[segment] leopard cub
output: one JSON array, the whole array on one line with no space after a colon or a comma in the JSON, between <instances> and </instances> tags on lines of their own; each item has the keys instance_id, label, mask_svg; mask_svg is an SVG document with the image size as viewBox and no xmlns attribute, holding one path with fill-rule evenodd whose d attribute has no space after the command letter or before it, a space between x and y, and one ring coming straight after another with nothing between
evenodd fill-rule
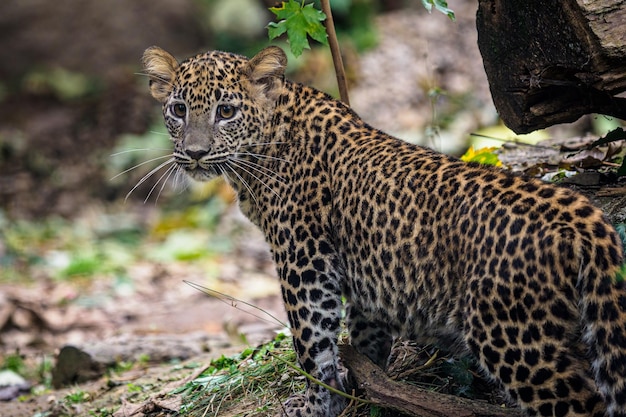
<instances>
[{"instance_id":1,"label":"leopard cub","mask_svg":"<svg viewBox=\"0 0 626 417\"><path fill-rule=\"evenodd\" d=\"M251 59L214 50L180 62L159 47L146 49L143 60L152 95L162 104L165 121L173 142L173 164L201 182L222 175L237 192L241 210L264 232L276 264L300 367L315 377L340 389L344 387L338 372L337 341L345 296L346 321L353 346L383 367L390 352L392 338L435 339L476 358L481 368L529 415L626 417L626 287L619 273L624 258L618 236L601 213L582 195L535 180L512 176L504 171L461 162L451 157L395 139L363 122L350 108L319 91L284 79L286 56L280 48L268 47ZM290 416L337 416L345 405L342 399L316 384L309 384L305 394L293 396L280 412Z\"/></svg>"}]
</instances>

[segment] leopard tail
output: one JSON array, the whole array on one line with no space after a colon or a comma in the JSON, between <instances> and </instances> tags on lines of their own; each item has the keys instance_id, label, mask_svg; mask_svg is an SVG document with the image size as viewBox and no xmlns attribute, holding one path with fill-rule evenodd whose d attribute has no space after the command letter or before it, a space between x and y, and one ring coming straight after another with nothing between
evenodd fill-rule
<instances>
[{"instance_id":1,"label":"leopard tail","mask_svg":"<svg viewBox=\"0 0 626 417\"><path fill-rule=\"evenodd\" d=\"M606 416L611 417L626 417L626 283L624 279L624 267L618 264L610 268L600 268L596 266L592 266L583 274L580 282L582 293L582 308L584 328L583 338L590 350L592 370L598 388L606 403Z\"/></svg>"}]
</instances>

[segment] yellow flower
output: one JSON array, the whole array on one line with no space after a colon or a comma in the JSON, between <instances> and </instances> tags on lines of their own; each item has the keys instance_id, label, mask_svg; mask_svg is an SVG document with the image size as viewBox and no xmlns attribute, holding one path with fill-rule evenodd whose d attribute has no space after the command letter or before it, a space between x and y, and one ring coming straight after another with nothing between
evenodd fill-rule
<instances>
[{"instance_id":1,"label":"yellow flower","mask_svg":"<svg viewBox=\"0 0 626 417\"><path fill-rule=\"evenodd\" d=\"M476 162L481 164L497 166L501 166L502 162L498 158L498 156L493 152L499 148L495 147L487 147L476 150L471 145L464 155L462 155L460 159L466 162Z\"/></svg>"}]
</instances>

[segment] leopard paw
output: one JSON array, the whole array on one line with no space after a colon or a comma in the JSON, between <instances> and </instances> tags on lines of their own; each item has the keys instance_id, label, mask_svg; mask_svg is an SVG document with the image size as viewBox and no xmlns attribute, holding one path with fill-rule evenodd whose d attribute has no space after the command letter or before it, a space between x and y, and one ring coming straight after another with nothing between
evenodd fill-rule
<instances>
[{"instance_id":1,"label":"leopard paw","mask_svg":"<svg viewBox=\"0 0 626 417\"><path fill-rule=\"evenodd\" d=\"M283 404L281 412L275 417L331 417L339 415L346 405L346 404L343 398L335 395L332 396L330 403L323 401L311 403L305 394L297 394L292 396Z\"/></svg>"},{"instance_id":2,"label":"leopard paw","mask_svg":"<svg viewBox=\"0 0 626 417\"><path fill-rule=\"evenodd\" d=\"M307 402L306 398L304 394L297 394L291 396L282 406L282 410L276 417L305 417L314 416L317 414L314 414L310 407L307 407Z\"/></svg>"}]
</instances>

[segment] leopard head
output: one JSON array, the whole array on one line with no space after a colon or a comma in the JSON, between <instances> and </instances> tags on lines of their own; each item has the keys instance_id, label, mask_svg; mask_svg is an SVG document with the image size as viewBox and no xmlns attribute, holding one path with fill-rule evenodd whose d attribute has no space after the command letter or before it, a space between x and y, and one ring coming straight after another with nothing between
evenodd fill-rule
<instances>
[{"instance_id":1,"label":"leopard head","mask_svg":"<svg viewBox=\"0 0 626 417\"><path fill-rule=\"evenodd\" d=\"M277 100L283 89L284 72L287 61L285 54L280 48L270 46L249 60L241 56L223 52L213 51L198 55L180 63L169 53L158 47L147 48L143 56L144 73L150 78L150 90L153 97L162 103L165 122L174 145L174 161L195 180L207 180L225 172L230 161L235 160L240 152L246 152L249 147L262 142L265 128L270 122Z\"/></svg>"}]
</instances>

